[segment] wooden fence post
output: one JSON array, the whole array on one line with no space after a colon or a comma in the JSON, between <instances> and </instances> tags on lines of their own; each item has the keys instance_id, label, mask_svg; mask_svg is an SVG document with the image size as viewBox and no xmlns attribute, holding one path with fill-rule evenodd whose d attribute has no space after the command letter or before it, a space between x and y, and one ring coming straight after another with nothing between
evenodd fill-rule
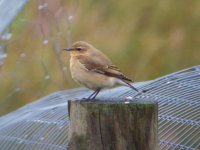
<instances>
[{"instance_id":1,"label":"wooden fence post","mask_svg":"<svg viewBox=\"0 0 200 150\"><path fill-rule=\"evenodd\" d=\"M157 137L158 107L156 102L151 101L137 100L130 101L127 102L123 101L109 101L92 100L88 101L83 100L69 101L68 105L70 117L70 141L68 145L68 150L155 150L157 145Z\"/></svg>"}]
</instances>

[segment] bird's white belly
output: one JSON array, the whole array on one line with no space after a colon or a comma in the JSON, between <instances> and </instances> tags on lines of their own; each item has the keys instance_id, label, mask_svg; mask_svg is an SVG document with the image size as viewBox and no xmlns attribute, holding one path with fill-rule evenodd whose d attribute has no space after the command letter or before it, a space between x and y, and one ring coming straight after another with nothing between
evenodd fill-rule
<instances>
[{"instance_id":1,"label":"bird's white belly","mask_svg":"<svg viewBox=\"0 0 200 150\"><path fill-rule=\"evenodd\" d=\"M71 58L70 63L70 68L72 77L75 81L84 86L91 89L96 89L110 87L114 86L116 82L114 77L108 77L104 75L87 70L78 60Z\"/></svg>"}]
</instances>

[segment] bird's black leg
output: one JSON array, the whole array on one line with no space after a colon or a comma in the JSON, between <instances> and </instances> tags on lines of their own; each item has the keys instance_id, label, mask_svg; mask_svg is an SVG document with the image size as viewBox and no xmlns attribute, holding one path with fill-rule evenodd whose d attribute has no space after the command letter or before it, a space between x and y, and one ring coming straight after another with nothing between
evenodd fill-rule
<instances>
[{"instance_id":1,"label":"bird's black leg","mask_svg":"<svg viewBox=\"0 0 200 150\"><path fill-rule=\"evenodd\" d=\"M98 89L97 89L93 97L91 98L94 99L95 99L98 94L101 90L100 88Z\"/></svg>"},{"instance_id":2,"label":"bird's black leg","mask_svg":"<svg viewBox=\"0 0 200 150\"><path fill-rule=\"evenodd\" d=\"M94 95L98 92L97 91L96 89L87 99L92 99L93 95Z\"/></svg>"},{"instance_id":3,"label":"bird's black leg","mask_svg":"<svg viewBox=\"0 0 200 150\"><path fill-rule=\"evenodd\" d=\"M87 99L93 99L97 96L101 89L98 89L94 91Z\"/></svg>"}]
</instances>

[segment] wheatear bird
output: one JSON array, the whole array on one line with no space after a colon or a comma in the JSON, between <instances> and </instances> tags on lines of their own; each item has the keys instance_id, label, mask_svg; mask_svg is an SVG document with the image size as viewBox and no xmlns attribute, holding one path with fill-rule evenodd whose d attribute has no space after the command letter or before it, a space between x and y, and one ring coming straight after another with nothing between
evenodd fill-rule
<instances>
[{"instance_id":1,"label":"wheatear bird","mask_svg":"<svg viewBox=\"0 0 200 150\"><path fill-rule=\"evenodd\" d=\"M97 96L101 89L105 88L109 88L117 84L120 84L127 85L133 89L138 92L139 90L130 84L129 82L132 82L132 80L126 77L117 67L113 65L110 59L104 54L100 51L98 50L90 44L86 42L80 41L73 43L72 47L64 49L65 50L70 52L70 69L72 77L75 81L84 86L95 91L87 98L89 99L93 99Z\"/></svg>"}]
</instances>

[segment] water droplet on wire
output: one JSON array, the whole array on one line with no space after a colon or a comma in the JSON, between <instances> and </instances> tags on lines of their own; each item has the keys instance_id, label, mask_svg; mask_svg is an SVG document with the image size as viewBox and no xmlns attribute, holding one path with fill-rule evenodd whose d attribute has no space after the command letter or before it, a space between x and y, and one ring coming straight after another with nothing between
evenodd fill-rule
<instances>
[{"instance_id":1,"label":"water droplet on wire","mask_svg":"<svg viewBox=\"0 0 200 150\"><path fill-rule=\"evenodd\" d=\"M12 33L4 33L1 37L2 40L10 40L12 36Z\"/></svg>"},{"instance_id":2,"label":"water droplet on wire","mask_svg":"<svg viewBox=\"0 0 200 150\"><path fill-rule=\"evenodd\" d=\"M20 92L22 90L18 87L16 88L15 89L16 92Z\"/></svg>"},{"instance_id":3,"label":"water droplet on wire","mask_svg":"<svg viewBox=\"0 0 200 150\"><path fill-rule=\"evenodd\" d=\"M68 15L68 20L72 20L73 18L73 16L71 14L69 17Z\"/></svg>"},{"instance_id":4,"label":"water droplet on wire","mask_svg":"<svg viewBox=\"0 0 200 150\"><path fill-rule=\"evenodd\" d=\"M39 10L42 10L48 8L48 3L42 3L44 4L40 4L38 7Z\"/></svg>"},{"instance_id":5,"label":"water droplet on wire","mask_svg":"<svg viewBox=\"0 0 200 150\"><path fill-rule=\"evenodd\" d=\"M49 41L47 39L42 42L44 43L42 44L47 45Z\"/></svg>"},{"instance_id":6,"label":"water droplet on wire","mask_svg":"<svg viewBox=\"0 0 200 150\"><path fill-rule=\"evenodd\" d=\"M50 79L50 75L46 75L45 78L45 80L49 80Z\"/></svg>"},{"instance_id":7,"label":"water droplet on wire","mask_svg":"<svg viewBox=\"0 0 200 150\"><path fill-rule=\"evenodd\" d=\"M44 137L41 137L39 138L41 141L45 139Z\"/></svg>"},{"instance_id":8,"label":"water droplet on wire","mask_svg":"<svg viewBox=\"0 0 200 150\"><path fill-rule=\"evenodd\" d=\"M126 99L128 100L132 100L134 98L130 96L127 96Z\"/></svg>"},{"instance_id":9,"label":"water droplet on wire","mask_svg":"<svg viewBox=\"0 0 200 150\"><path fill-rule=\"evenodd\" d=\"M21 53L20 56L22 58L23 58L27 55L25 53Z\"/></svg>"}]
</instances>

